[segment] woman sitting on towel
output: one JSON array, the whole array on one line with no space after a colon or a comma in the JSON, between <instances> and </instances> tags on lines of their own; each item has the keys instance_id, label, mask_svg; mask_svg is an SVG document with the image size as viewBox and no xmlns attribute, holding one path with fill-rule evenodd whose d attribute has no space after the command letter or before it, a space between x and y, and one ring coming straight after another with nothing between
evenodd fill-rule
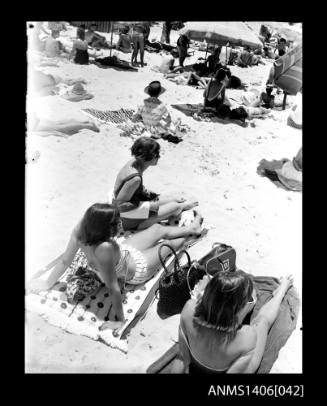
<instances>
[{"instance_id":1,"label":"woman sitting on towel","mask_svg":"<svg viewBox=\"0 0 327 406\"><path fill-rule=\"evenodd\" d=\"M139 106L137 111L132 118L132 121L142 120L142 123L128 123L119 127L124 131L124 135L140 135L147 131L152 138L161 138L166 139L175 143L182 141L182 137L181 133L185 130L180 124L180 122L173 123L171 116L166 106L158 97L166 90L161 85L159 81L153 81L143 90L150 96L144 100L144 104Z\"/></svg>"},{"instance_id":2,"label":"woman sitting on towel","mask_svg":"<svg viewBox=\"0 0 327 406\"><path fill-rule=\"evenodd\" d=\"M78 64L87 65L89 62L88 43L85 39L85 33L84 29L80 28L77 31L77 38L73 43L73 47L70 55L70 59L74 58L74 63Z\"/></svg>"},{"instance_id":3,"label":"woman sitting on towel","mask_svg":"<svg viewBox=\"0 0 327 406\"><path fill-rule=\"evenodd\" d=\"M227 115L225 113L226 107L230 106L231 104L228 99L226 95L226 88L229 82L228 72L225 68L220 68L216 73L213 80L210 81L206 88L204 92L204 107L210 107L215 108L218 114L223 116Z\"/></svg>"},{"instance_id":4,"label":"woman sitting on towel","mask_svg":"<svg viewBox=\"0 0 327 406\"><path fill-rule=\"evenodd\" d=\"M157 164L160 157L160 146L158 142L149 137L141 137L136 140L131 149L131 152L133 157L119 172L115 183L112 197L119 209L123 227L126 230L137 229L141 230L149 227L154 224L167 219L173 220L178 218L183 211L191 209L198 205L198 202L189 202L182 198L164 198L152 192L148 192L143 185L143 174L146 169Z\"/></svg>"},{"instance_id":5,"label":"woman sitting on towel","mask_svg":"<svg viewBox=\"0 0 327 406\"><path fill-rule=\"evenodd\" d=\"M175 363L173 373L184 373L188 370L190 374L255 373L259 366L264 353L268 332L277 317L281 303L287 291L294 281L291 275L281 279L280 286L274 291L272 299L264 304L249 325L243 324L244 317L255 307L256 295L251 276L240 270L232 272L217 272L209 281L202 292L198 296L197 300L191 299L185 305L181 314L179 337L180 355Z\"/></svg>"},{"instance_id":6,"label":"woman sitting on towel","mask_svg":"<svg viewBox=\"0 0 327 406\"><path fill-rule=\"evenodd\" d=\"M193 222L188 226L181 227L165 226L157 224L153 225L148 229L130 237L123 242L119 242L116 238L120 224L119 213L115 205L97 203L88 208L82 219L74 229L66 249L63 255L46 280L38 278L37 274L28 285L28 291L36 293L50 289L71 265L73 261L82 261L83 266L87 266L87 270L81 277L77 285L81 293L74 296L73 300L83 300L88 294L92 294L99 286L99 281L107 286L112 297L112 302L117 321L110 321L102 325L101 329L110 328L114 330L119 328L123 325L125 317L123 311L121 289L127 284L137 285L143 283L152 277L159 268L160 262L158 254L160 245L167 240L176 249L182 247L186 240L201 235L202 217L196 212ZM70 297L71 286L68 280L67 287L67 296ZM75 275L79 276L79 268ZM79 249L79 254L75 256ZM168 254L168 249L164 254Z\"/></svg>"}]
</instances>

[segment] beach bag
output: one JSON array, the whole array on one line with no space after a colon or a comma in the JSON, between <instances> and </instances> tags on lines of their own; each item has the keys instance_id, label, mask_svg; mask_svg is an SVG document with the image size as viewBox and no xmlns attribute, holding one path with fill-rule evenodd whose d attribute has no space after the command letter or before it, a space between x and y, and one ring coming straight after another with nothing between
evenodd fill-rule
<instances>
[{"instance_id":1,"label":"beach bag","mask_svg":"<svg viewBox=\"0 0 327 406\"><path fill-rule=\"evenodd\" d=\"M292 95L296 95L302 88L302 46L298 45L287 53L275 61L274 66L275 71L274 74L274 83L288 94Z\"/></svg>"},{"instance_id":2,"label":"beach bag","mask_svg":"<svg viewBox=\"0 0 327 406\"><path fill-rule=\"evenodd\" d=\"M223 243L216 242L212 245L212 249L204 256L198 261L199 265L205 268L205 272L212 277L215 273L222 271L230 272L236 270L236 252L233 247Z\"/></svg>"},{"instance_id":3,"label":"beach bag","mask_svg":"<svg viewBox=\"0 0 327 406\"><path fill-rule=\"evenodd\" d=\"M187 265L181 266L180 261L175 250L169 244L162 244L159 250L159 258L165 272L159 281L159 299L157 308L159 313L168 316L172 316L181 312L186 302L191 298L190 293L191 289L193 289L195 285L205 274L204 268L199 266L198 262L194 261L193 264L187 250L183 250L179 253L182 255L185 254L187 258ZM166 267L165 260L162 254L162 248L165 246L169 248L174 257L173 271L169 272Z\"/></svg>"}]
</instances>

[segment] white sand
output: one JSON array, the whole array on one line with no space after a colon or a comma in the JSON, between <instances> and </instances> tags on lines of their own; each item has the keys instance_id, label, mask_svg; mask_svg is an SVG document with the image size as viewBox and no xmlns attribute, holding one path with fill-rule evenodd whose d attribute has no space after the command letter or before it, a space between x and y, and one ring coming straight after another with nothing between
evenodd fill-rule
<instances>
[{"instance_id":1,"label":"white sand","mask_svg":"<svg viewBox=\"0 0 327 406\"><path fill-rule=\"evenodd\" d=\"M178 146L161 140L162 153L158 166L145 173L144 182L149 189L160 192L183 194L187 197L197 197L200 202L200 210L208 223L214 225L207 238L191 251L194 258L202 256L214 241L227 242L237 249L237 263L240 268L255 275L280 276L291 272L295 277L295 284L301 295L302 283L302 194L279 189L270 181L257 175L256 170L260 159L293 158L302 144L302 132L286 125L288 111L274 111L274 119L255 120L256 126L245 128L232 124L198 122L171 108L173 118L181 117L192 129ZM132 139L120 137L120 131L112 126L101 125L99 134L86 129L68 138L34 136L27 140L26 193L26 279L64 251L71 231L88 206L96 202L105 201L108 189L112 186L118 170L129 159ZM142 372L169 348L177 338L178 315L163 321L156 315L156 301L145 317L131 332L128 338L129 350L127 355L86 338L72 335L50 325L35 315L28 313L26 327L26 372ZM95 95L95 99L73 103L54 95L33 100L33 106L38 108L39 115L53 119L85 117L79 110L86 107L102 109L135 108L145 97L143 89L150 81L158 79L167 90L160 98L168 104L202 102L202 91L186 86L179 86L164 79L161 74L149 70L160 61L160 55L146 52L145 59L148 65L137 72L119 71L112 69L100 69L94 65L82 66L60 61L60 67L46 67L43 71L69 77L83 77L88 81L87 90ZM302 348L301 332L297 330L284 348L273 372L301 372ZM261 66L244 69L231 66L232 73L249 83L265 83L270 65ZM160 39L161 27L152 27L150 36ZM227 90L228 96L239 98L241 90ZM205 53L198 52L186 62L190 64ZM123 59L129 60L130 55L118 54ZM39 154L39 158L34 163L31 159ZM67 33L67 39L75 29ZM298 326L302 326L300 314ZM177 40L175 31L172 40Z\"/></svg>"}]
</instances>

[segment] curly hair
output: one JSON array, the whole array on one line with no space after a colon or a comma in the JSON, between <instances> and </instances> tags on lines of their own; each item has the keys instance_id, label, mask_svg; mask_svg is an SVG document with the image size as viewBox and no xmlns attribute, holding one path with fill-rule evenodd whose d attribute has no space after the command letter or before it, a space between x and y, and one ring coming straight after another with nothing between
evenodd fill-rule
<instances>
[{"instance_id":1,"label":"curly hair","mask_svg":"<svg viewBox=\"0 0 327 406\"><path fill-rule=\"evenodd\" d=\"M140 159L144 161L150 161L156 157L158 157L160 150L160 144L156 141L153 139L149 137L139 137L134 143L131 149L131 153L135 158Z\"/></svg>"},{"instance_id":2,"label":"curly hair","mask_svg":"<svg viewBox=\"0 0 327 406\"><path fill-rule=\"evenodd\" d=\"M206 287L203 295L196 306L194 316L194 323L196 327L203 326L215 329L230 341L235 338L238 326L238 313L251 298L253 287L252 276L241 270L231 272L217 272Z\"/></svg>"},{"instance_id":3,"label":"curly hair","mask_svg":"<svg viewBox=\"0 0 327 406\"><path fill-rule=\"evenodd\" d=\"M109 240L118 234L119 220L119 211L115 205L103 203L96 203L87 209L83 217L77 237L80 242L85 245L95 245Z\"/></svg>"}]
</instances>

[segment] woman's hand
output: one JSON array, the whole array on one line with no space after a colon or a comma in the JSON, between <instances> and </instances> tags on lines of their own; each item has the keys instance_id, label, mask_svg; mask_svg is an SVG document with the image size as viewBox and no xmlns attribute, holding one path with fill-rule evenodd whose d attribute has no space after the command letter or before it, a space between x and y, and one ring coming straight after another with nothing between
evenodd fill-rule
<instances>
[{"instance_id":1,"label":"woman's hand","mask_svg":"<svg viewBox=\"0 0 327 406\"><path fill-rule=\"evenodd\" d=\"M178 197L180 198L175 198L175 201L178 203L183 203L187 200L183 197Z\"/></svg>"},{"instance_id":2,"label":"woman's hand","mask_svg":"<svg viewBox=\"0 0 327 406\"><path fill-rule=\"evenodd\" d=\"M27 288L27 293L34 293L36 294L42 291L46 291L51 288L50 287L47 281L40 279L33 279L28 283Z\"/></svg>"},{"instance_id":3,"label":"woman's hand","mask_svg":"<svg viewBox=\"0 0 327 406\"><path fill-rule=\"evenodd\" d=\"M124 323L124 321L107 321L109 322L104 322L99 328L100 331L105 331L103 330L109 329L113 330L113 334L114 333L122 327Z\"/></svg>"}]
</instances>

